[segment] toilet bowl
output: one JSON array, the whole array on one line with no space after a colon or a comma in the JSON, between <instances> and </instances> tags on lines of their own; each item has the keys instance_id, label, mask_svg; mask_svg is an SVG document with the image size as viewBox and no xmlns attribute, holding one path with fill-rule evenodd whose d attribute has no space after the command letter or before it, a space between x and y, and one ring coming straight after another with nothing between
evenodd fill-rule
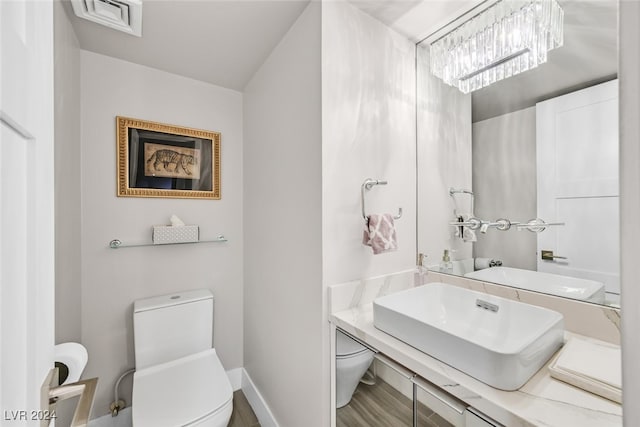
<instances>
[{"instance_id":1,"label":"toilet bowl","mask_svg":"<svg viewBox=\"0 0 640 427\"><path fill-rule=\"evenodd\" d=\"M365 347L338 330L336 333L336 408L343 407L349 403L356 388L360 380L371 364L374 357L374 352Z\"/></svg>"},{"instance_id":2,"label":"toilet bowl","mask_svg":"<svg viewBox=\"0 0 640 427\"><path fill-rule=\"evenodd\" d=\"M199 290L138 300L134 304L134 346L136 361L136 370L133 381L132 408L132 427L227 427L233 411L233 391L228 377L213 346L213 297L208 290Z\"/></svg>"}]
</instances>

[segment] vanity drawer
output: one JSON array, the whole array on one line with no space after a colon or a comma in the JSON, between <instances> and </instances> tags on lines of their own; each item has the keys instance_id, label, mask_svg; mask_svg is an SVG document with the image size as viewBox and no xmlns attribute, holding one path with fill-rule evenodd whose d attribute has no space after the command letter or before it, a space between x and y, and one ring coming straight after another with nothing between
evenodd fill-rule
<instances>
[{"instance_id":1,"label":"vanity drawer","mask_svg":"<svg viewBox=\"0 0 640 427\"><path fill-rule=\"evenodd\" d=\"M415 387L415 397L416 409L418 412L423 408L427 408L434 413L429 416L429 424L425 424L424 427L433 425L434 422L439 426L448 427L448 425L458 427L462 427L466 426L465 421L466 404L429 382L420 377L416 376L413 380ZM418 416L418 427L424 426L419 422L420 418ZM419 403L425 406L417 405Z\"/></svg>"}]
</instances>

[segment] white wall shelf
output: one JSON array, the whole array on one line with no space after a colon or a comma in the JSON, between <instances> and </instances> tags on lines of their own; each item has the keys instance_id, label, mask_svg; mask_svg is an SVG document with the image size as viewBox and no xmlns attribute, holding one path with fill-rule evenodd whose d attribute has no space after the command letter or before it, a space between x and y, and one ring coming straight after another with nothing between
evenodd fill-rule
<instances>
[{"instance_id":1,"label":"white wall shelf","mask_svg":"<svg viewBox=\"0 0 640 427\"><path fill-rule=\"evenodd\" d=\"M224 235L220 234L214 239L210 239L200 240L193 242L172 243L162 244L154 244L153 242L131 243L125 243L118 239L111 240L109 243L109 247L112 249L116 249L130 247L158 246L163 246L181 244L189 244L212 243L223 243L229 241Z\"/></svg>"}]
</instances>

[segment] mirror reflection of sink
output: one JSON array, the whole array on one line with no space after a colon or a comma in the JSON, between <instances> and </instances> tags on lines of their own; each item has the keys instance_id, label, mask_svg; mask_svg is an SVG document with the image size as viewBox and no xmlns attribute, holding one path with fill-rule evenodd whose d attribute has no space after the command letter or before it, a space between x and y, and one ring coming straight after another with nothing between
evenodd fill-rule
<instances>
[{"instance_id":1,"label":"mirror reflection of sink","mask_svg":"<svg viewBox=\"0 0 640 427\"><path fill-rule=\"evenodd\" d=\"M466 277L478 280L511 286L523 289L555 295L568 298L586 301L601 304L605 303L605 288L603 283L595 281L548 273L507 267L494 267L472 272L465 274Z\"/></svg>"},{"instance_id":2,"label":"mirror reflection of sink","mask_svg":"<svg viewBox=\"0 0 640 427\"><path fill-rule=\"evenodd\" d=\"M555 311L441 283L432 283L378 298L373 303L374 326L379 329L429 355L491 386L504 390L516 390L526 383L550 358L562 346L564 333L563 315Z\"/></svg>"}]
</instances>

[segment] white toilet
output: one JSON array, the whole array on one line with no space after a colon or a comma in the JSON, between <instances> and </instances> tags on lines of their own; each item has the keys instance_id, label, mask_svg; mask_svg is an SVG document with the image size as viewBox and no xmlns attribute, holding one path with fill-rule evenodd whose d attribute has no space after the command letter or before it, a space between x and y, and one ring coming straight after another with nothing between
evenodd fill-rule
<instances>
[{"instance_id":1,"label":"white toilet","mask_svg":"<svg viewBox=\"0 0 640 427\"><path fill-rule=\"evenodd\" d=\"M336 408L340 408L349 403L356 388L360 380L371 364L374 357L374 352L365 347L338 330L336 333Z\"/></svg>"},{"instance_id":2,"label":"white toilet","mask_svg":"<svg viewBox=\"0 0 640 427\"><path fill-rule=\"evenodd\" d=\"M134 343L136 370L133 381L132 414L133 427L227 427L233 408L233 391L229 380L212 344L213 340L213 295L207 290L198 290L138 300L134 304Z\"/></svg>"}]
</instances>

